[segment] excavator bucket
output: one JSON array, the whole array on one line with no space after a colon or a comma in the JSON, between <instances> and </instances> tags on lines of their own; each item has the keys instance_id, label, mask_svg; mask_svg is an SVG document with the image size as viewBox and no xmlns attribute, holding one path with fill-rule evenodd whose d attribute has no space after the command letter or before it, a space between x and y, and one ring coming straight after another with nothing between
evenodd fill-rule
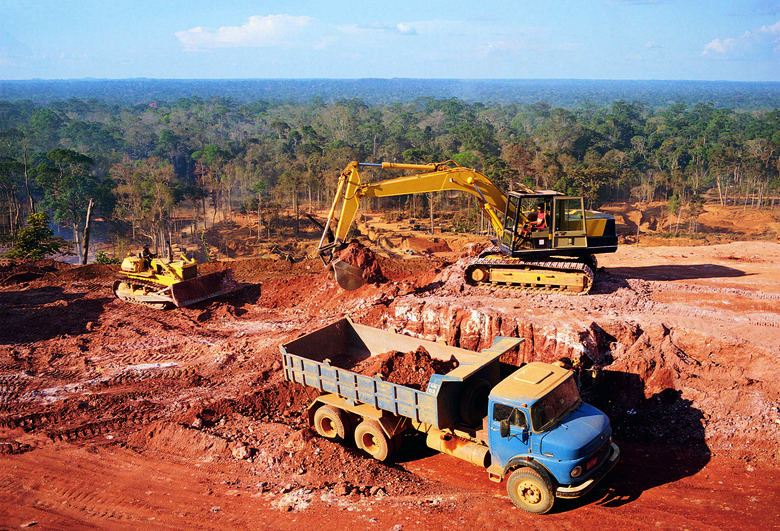
<instances>
[{"instance_id":1,"label":"excavator bucket","mask_svg":"<svg viewBox=\"0 0 780 531\"><path fill-rule=\"evenodd\" d=\"M342 289L349 291L355 290L362 286L365 282L360 269L355 267L343 260L335 259L331 264L336 281Z\"/></svg>"},{"instance_id":2,"label":"excavator bucket","mask_svg":"<svg viewBox=\"0 0 780 531\"><path fill-rule=\"evenodd\" d=\"M221 271L176 283L171 286L171 295L175 304L180 307L184 307L234 291L240 287L238 283L233 279L229 271Z\"/></svg>"}]
</instances>

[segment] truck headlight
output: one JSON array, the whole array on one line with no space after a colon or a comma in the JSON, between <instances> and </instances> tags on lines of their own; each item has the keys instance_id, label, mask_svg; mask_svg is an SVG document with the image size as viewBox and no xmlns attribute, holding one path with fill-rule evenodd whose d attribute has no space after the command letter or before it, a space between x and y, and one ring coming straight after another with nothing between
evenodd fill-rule
<instances>
[{"instance_id":1,"label":"truck headlight","mask_svg":"<svg viewBox=\"0 0 780 531\"><path fill-rule=\"evenodd\" d=\"M580 476L582 472L582 467L580 466L576 466L571 470L570 475L575 478Z\"/></svg>"}]
</instances>

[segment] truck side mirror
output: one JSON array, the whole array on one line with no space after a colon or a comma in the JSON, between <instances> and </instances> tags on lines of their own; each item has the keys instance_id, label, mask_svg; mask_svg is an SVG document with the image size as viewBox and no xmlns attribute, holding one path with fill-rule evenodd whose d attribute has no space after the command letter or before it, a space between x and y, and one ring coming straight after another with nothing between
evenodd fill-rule
<instances>
[{"instance_id":1,"label":"truck side mirror","mask_svg":"<svg viewBox=\"0 0 780 531\"><path fill-rule=\"evenodd\" d=\"M509 419L504 419L500 421L500 437L505 438L509 437L510 433L510 428Z\"/></svg>"}]
</instances>

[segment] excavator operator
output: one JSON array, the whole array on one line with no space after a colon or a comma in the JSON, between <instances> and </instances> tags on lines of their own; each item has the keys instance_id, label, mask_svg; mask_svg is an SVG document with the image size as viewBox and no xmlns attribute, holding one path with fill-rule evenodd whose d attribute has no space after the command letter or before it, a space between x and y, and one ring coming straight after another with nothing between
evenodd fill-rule
<instances>
[{"instance_id":1,"label":"excavator operator","mask_svg":"<svg viewBox=\"0 0 780 531\"><path fill-rule=\"evenodd\" d=\"M532 231L535 230L545 229L548 227L544 204L543 203L539 203L536 208L537 212L535 220L529 221L529 223L524 226L520 234L524 238L530 237Z\"/></svg>"}]
</instances>

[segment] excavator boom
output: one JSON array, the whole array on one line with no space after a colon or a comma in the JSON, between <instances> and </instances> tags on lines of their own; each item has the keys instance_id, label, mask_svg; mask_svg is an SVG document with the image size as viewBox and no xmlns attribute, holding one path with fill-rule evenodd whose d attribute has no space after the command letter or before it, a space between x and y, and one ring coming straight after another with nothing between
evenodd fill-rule
<instances>
[{"instance_id":1,"label":"excavator boom","mask_svg":"<svg viewBox=\"0 0 780 531\"><path fill-rule=\"evenodd\" d=\"M472 169L461 167L451 161L433 164L369 163L361 163L352 161L342 173L334 202L329 213L325 231L319 247L321 254L323 250L330 251L343 243L360 204L364 198L374 198L452 190L472 194L478 198L483 209L488 216L494 229L500 236L503 231L501 217L506 207L506 196L484 175ZM413 170L419 173L382 181L365 183L361 182L358 169L362 166L389 169ZM325 235L335 217L338 203L343 200L343 204L335 233L335 242L329 246L324 243Z\"/></svg>"}]
</instances>

